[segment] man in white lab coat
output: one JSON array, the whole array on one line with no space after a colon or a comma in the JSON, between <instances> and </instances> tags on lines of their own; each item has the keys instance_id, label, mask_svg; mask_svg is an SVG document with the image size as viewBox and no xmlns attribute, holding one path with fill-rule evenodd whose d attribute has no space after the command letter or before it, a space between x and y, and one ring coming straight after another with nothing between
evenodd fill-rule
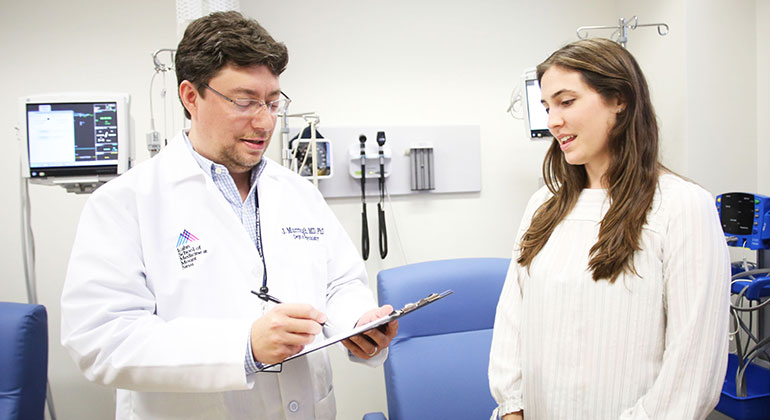
<instances>
[{"instance_id":1,"label":"man in white lab coat","mask_svg":"<svg viewBox=\"0 0 770 420\"><path fill-rule=\"evenodd\" d=\"M284 363L280 374L260 370L264 365L281 362L315 340L391 313L391 306L376 307L361 258L318 191L307 181L263 156L279 116L290 102L280 89L278 77L289 59L284 45L275 41L256 21L232 12L210 14L190 24L175 54L180 97L191 123L190 131L179 134L161 153L97 190L87 202L78 228L62 297L62 341L89 380L117 388L116 419L334 419L336 411L327 351L320 350ZM383 363L398 326L395 320L382 330L376 329L343 342L352 360L374 365Z\"/></svg>"}]
</instances>

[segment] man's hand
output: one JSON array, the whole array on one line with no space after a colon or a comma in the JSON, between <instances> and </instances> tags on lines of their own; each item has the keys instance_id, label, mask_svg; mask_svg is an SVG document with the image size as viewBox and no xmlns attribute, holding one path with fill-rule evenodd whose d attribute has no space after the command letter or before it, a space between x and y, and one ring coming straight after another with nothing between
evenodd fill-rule
<instances>
[{"instance_id":1,"label":"man's hand","mask_svg":"<svg viewBox=\"0 0 770 420\"><path fill-rule=\"evenodd\" d=\"M398 329L398 320L393 320L387 324L370 330L342 341L342 344L357 357L366 360L371 358L390 345L391 340L395 337ZM359 320L356 326L361 325L386 316L393 312L393 307L390 305L385 305L379 308L373 309L365 313Z\"/></svg>"},{"instance_id":2,"label":"man's hand","mask_svg":"<svg viewBox=\"0 0 770 420\"><path fill-rule=\"evenodd\" d=\"M326 315L307 304L279 304L254 322L251 329L251 339L252 353L256 361L266 364L278 363L299 352L307 345L313 342L315 335L321 332L322 328L321 324L326 322Z\"/></svg>"}]
</instances>

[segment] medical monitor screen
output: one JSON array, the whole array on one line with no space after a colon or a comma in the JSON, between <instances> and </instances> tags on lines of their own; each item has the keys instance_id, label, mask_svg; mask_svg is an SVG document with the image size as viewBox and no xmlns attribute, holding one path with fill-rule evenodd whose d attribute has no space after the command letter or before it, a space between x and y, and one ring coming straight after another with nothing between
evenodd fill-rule
<instances>
[{"instance_id":1,"label":"medical monitor screen","mask_svg":"<svg viewBox=\"0 0 770 420\"><path fill-rule=\"evenodd\" d=\"M755 208L755 197L753 194L739 193L724 193L721 198L721 204L720 219L724 233L732 235L751 235L753 228Z\"/></svg>"},{"instance_id":2,"label":"medical monitor screen","mask_svg":"<svg viewBox=\"0 0 770 420\"><path fill-rule=\"evenodd\" d=\"M546 137L551 137L551 133L548 129L548 115L543 104L541 102L541 93L538 81L534 79L529 79L525 81L527 108L527 119L531 138L536 139Z\"/></svg>"},{"instance_id":3,"label":"medical monitor screen","mask_svg":"<svg viewBox=\"0 0 770 420\"><path fill-rule=\"evenodd\" d=\"M86 103L26 103L27 148L29 160L29 177L71 176L103 174L117 174L118 164L118 104L114 102L90 102Z\"/></svg>"}]
</instances>

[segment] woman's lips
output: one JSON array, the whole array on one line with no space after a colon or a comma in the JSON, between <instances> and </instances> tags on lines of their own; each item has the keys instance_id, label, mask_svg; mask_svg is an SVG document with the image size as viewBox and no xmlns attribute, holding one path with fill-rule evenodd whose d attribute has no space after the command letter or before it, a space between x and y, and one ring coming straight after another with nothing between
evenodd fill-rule
<instances>
[{"instance_id":1,"label":"woman's lips","mask_svg":"<svg viewBox=\"0 0 770 420\"><path fill-rule=\"evenodd\" d=\"M563 151L564 150L568 147L570 143L576 139L576 135L567 135L559 138L557 139L560 143L560 147Z\"/></svg>"}]
</instances>

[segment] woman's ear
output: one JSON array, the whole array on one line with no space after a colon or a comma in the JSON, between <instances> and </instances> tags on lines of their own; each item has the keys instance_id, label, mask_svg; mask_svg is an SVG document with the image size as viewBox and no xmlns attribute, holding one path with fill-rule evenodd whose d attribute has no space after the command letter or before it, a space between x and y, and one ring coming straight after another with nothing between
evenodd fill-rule
<instances>
[{"instance_id":1,"label":"woman's ear","mask_svg":"<svg viewBox=\"0 0 770 420\"><path fill-rule=\"evenodd\" d=\"M613 103L616 109L616 114L620 114L625 111L626 105L626 104L622 97L618 96L614 99Z\"/></svg>"}]
</instances>

